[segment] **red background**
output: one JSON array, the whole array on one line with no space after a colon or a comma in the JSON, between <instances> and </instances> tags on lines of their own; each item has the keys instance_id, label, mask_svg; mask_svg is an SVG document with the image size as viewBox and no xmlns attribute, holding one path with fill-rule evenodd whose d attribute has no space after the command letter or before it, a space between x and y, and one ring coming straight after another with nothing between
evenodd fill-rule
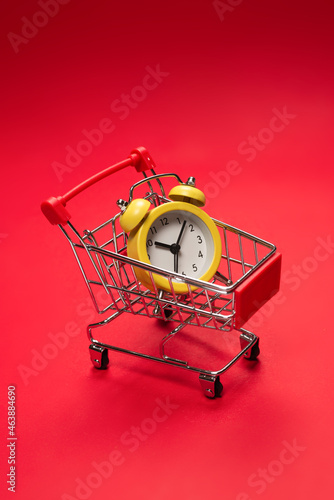
<instances>
[{"instance_id":1,"label":"red background","mask_svg":"<svg viewBox=\"0 0 334 500\"><path fill-rule=\"evenodd\" d=\"M332 9L330 2L230 1L230 9L219 16L212 1L154 2L70 1L15 50L7 33L21 34L26 18L43 24L46 19L35 14L42 9L37 1L2 2L1 25L3 58L2 167L1 224L2 330L1 435L1 496L7 498L7 386L16 385L17 400L16 499L59 499L76 496L77 479L97 481L98 486L86 491L86 498L141 499L204 498L233 500L330 497L333 489L332 459L333 437L332 303L333 247L319 249L319 239L333 238L333 203L332 128L333 120ZM208 213L275 243L283 255L282 299L259 314L254 330L261 338L261 360L256 364L241 361L223 376L223 398L206 400L194 374L114 353L108 371L94 371L89 359L85 325L93 319L88 295L66 240L41 214L39 204L45 197L62 194L87 177L126 156L137 145L147 146L161 172L175 171L184 178L193 175L208 195ZM106 205L113 216L116 201L138 177L119 174L72 202L73 219L89 223ZM65 163L66 145L75 148L83 138L82 129L94 130L103 118L109 118L115 128L73 169L63 173L61 183L51 165L55 162ZM110 110L113 102L142 84L148 66L166 73L160 84L124 114ZM34 356L51 343L49 335L72 330L81 329L56 356L28 377L22 377L22 366L32 370ZM136 342L144 346L161 326L146 319L135 323L129 314L122 324L125 332L136 325ZM109 460L114 449L119 461L109 477L94 476L94 464ZM283 112L285 106L290 118L281 131L262 131L271 124L275 109ZM221 180L231 159L239 163L238 173L219 186L213 179L216 174ZM157 397L174 405L169 415L161 410L155 428L146 420L157 414ZM261 138L254 159L244 152L249 136ZM129 442L125 438L138 426L148 430L140 440ZM299 445L294 455L286 451L287 443Z\"/></svg>"}]
</instances>

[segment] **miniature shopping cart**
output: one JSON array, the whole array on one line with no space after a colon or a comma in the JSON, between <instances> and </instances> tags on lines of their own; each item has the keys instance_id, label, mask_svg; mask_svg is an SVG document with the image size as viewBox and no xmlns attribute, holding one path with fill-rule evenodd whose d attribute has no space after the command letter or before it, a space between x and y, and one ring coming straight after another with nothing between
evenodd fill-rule
<instances>
[{"instance_id":1,"label":"miniature shopping cart","mask_svg":"<svg viewBox=\"0 0 334 500\"><path fill-rule=\"evenodd\" d=\"M130 187L128 203L139 193L154 207L172 201L167 198L164 184L169 181L183 183L178 174L156 174L154 162L144 147L134 149L127 159L102 171L76 187L63 196L50 198L42 204L42 211L51 223L58 225L70 244L96 309L104 317L101 321L88 325L89 348L92 364L98 369L105 369L109 363L108 354L110 350L117 351L196 372L206 396L212 398L221 395L223 387L219 377L242 357L254 361L259 355L259 337L242 327L258 309L279 290L281 258L274 245L248 233L213 218L219 231L223 248L219 267L212 279L208 282L185 276L130 258L127 254L127 234L122 229L119 221L122 211L118 209L117 213L93 229L80 232L72 225L66 205L72 198L96 182L122 169L134 170L144 176ZM226 364L217 371L194 365L178 357L170 356L166 353L166 344L186 328L192 326L218 331L223 340L227 332L236 331L240 341L240 351ZM159 341L159 355L152 355L113 345L110 339L97 340L97 332L104 332L107 325L120 317L124 313L161 320L172 325L173 329ZM166 278L171 286L169 291L158 290L153 276L158 274ZM138 268L144 269L151 278L152 284L150 288L139 281L136 272ZM188 293L176 294L173 284L177 282L186 284Z\"/></svg>"}]
</instances>

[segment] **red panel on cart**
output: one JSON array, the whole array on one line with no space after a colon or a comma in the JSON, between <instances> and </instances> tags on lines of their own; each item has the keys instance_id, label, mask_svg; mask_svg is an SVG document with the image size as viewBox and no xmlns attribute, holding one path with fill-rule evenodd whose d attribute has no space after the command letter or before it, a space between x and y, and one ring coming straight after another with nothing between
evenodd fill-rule
<instances>
[{"instance_id":1,"label":"red panel on cart","mask_svg":"<svg viewBox=\"0 0 334 500\"><path fill-rule=\"evenodd\" d=\"M236 289L235 294L235 308L236 312L235 317L235 328L240 329L249 318L254 314L272 297L278 292L280 283L281 263L281 253L276 253L267 261L261 267Z\"/></svg>"}]
</instances>

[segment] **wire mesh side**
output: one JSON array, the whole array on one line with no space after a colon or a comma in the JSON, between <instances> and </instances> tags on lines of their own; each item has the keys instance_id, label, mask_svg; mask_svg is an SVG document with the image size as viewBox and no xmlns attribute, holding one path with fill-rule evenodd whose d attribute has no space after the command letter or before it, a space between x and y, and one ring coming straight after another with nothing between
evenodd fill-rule
<instances>
[{"instance_id":1,"label":"wire mesh side","mask_svg":"<svg viewBox=\"0 0 334 500\"><path fill-rule=\"evenodd\" d=\"M229 225L223 223L219 221L215 220L221 236L223 250L222 253L220 265L218 269L219 273L228 278L229 284L235 288L260 266L274 253L276 249L274 245L253 235Z\"/></svg>"}]
</instances>

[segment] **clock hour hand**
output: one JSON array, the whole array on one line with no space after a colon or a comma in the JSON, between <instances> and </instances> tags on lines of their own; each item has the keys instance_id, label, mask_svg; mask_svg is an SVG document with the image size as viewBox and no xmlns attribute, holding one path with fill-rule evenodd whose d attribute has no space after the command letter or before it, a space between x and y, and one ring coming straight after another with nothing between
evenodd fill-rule
<instances>
[{"instance_id":1,"label":"clock hour hand","mask_svg":"<svg viewBox=\"0 0 334 500\"><path fill-rule=\"evenodd\" d=\"M171 249L171 245L166 244L161 242L156 241L153 243L157 246L164 248Z\"/></svg>"}]
</instances>

